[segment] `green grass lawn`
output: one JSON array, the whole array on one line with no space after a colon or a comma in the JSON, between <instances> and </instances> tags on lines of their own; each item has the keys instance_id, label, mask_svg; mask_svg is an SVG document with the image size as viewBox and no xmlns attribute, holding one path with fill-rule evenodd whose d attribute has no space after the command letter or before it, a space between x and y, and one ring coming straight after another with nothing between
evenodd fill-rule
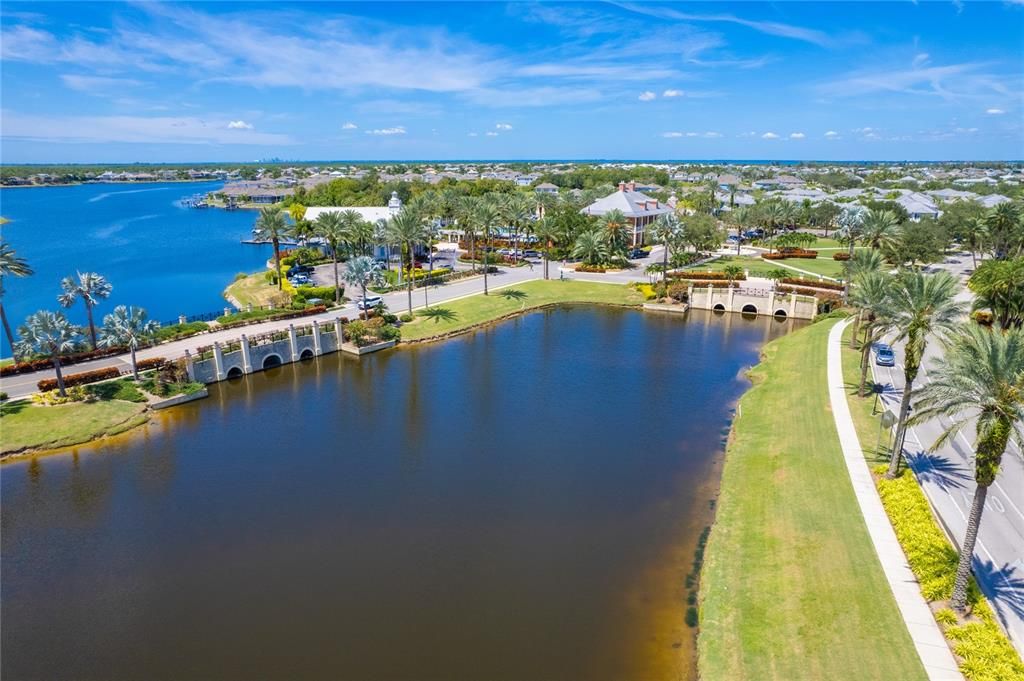
<instances>
[{"instance_id":1,"label":"green grass lawn","mask_svg":"<svg viewBox=\"0 0 1024 681\"><path fill-rule=\"evenodd\" d=\"M402 340L415 340L465 329L513 313L556 303L596 303L626 305L639 305L644 301L639 293L626 285L589 282L570 280L534 280L492 291L487 297L481 294L433 306L438 310L448 310L447 314L434 318L426 318L418 311L416 321L402 325Z\"/></svg>"},{"instance_id":2,"label":"green grass lawn","mask_svg":"<svg viewBox=\"0 0 1024 681\"><path fill-rule=\"evenodd\" d=\"M225 297L230 296L244 309L249 303L256 307L265 306L272 303L278 306L284 305L290 302L290 295L279 290L276 285L268 284L264 272L257 272L237 279L230 284L224 292Z\"/></svg>"},{"instance_id":3,"label":"green grass lawn","mask_svg":"<svg viewBox=\"0 0 1024 681\"><path fill-rule=\"evenodd\" d=\"M685 270L697 272L709 270L720 271L725 267L731 265L737 265L741 267L745 270L749 270L751 276L762 276L773 269L777 269L779 266L772 262L759 257L741 256L722 256L702 265L686 267Z\"/></svg>"},{"instance_id":4,"label":"green grass lawn","mask_svg":"<svg viewBox=\"0 0 1024 681\"><path fill-rule=\"evenodd\" d=\"M125 431L145 422L148 418L142 413L146 405L139 403L112 399L88 403L82 402L52 406L35 405L25 400L6 403L0 406L0 454L7 454L28 449L50 449L82 443L106 435L110 435Z\"/></svg>"},{"instance_id":5,"label":"green grass lawn","mask_svg":"<svg viewBox=\"0 0 1024 681\"><path fill-rule=\"evenodd\" d=\"M843 263L832 258L832 251L820 254L816 259L789 258L778 262L807 271L824 276L835 278L840 278L843 273Z\"/></svg>"},{"instance_id":6,"label":"green grass lawn","mask_svg":"<svg viewBox=\"0 0 1024 681\"><path fill-rule=\"evenodd\" d=\"M752 372L755 384L740 400L725 464L716 520L707 550L701 584L701 631L698 644L700 675L706 681L746 679L776 679L782 681L830 679L925 679L925 675L877 559L849 481L829 405L826 378L826 339L834 321L823 321L765 345L763 361Z\"/></svg>"}]
</instances>

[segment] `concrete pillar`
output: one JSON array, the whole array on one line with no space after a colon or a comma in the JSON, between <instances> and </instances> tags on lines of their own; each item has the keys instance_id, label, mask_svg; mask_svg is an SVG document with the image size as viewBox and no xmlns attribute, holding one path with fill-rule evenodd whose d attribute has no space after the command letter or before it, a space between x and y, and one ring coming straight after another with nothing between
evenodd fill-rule
<instances>
[{"instance_id":1,"label":"concrete pillar","mask_svg":"<svg viewBox=\"0 0 1024 681\"><path fill-rule=\"evenodd\" d=\"M713 296L714 292L714 288L712 284L709 284L707 288L707 299L708 301L706 310L713 310L715 305Z\"/></svg>"},{"instance_id":2,"label":"concrete pillar","mask_svg":"<svg viewBox=\"0 0 1024 681\"><path fill-rule=\"evenodd\" d=\"M687 302L692 308L693 302L693 285L689 284L687 288Z\"/></svg>"},{"instance_id":3,"label":"concrete pillar","mask_svg":"<svg viewBox=\"0 0 1024 681\"><path fill-rule=\"evenodd\" d=\"M185 315L179 315L178 319L178 323L182 325L187 323Z\"/></svg>"},{"instance_id":4,"label":"concrete pillar","mask_svg":"<svg viewBox=\"0 0 1024 681\"><path fill-rule=\"evenodd\" d=\"M196 380L195 376L194 361L191 354L187 348L184 352L184 359L186 372L188 377L191 382L195 382Z\"/></svg>"},{"instance_id":5,"label":"concrete pillar","mask_svg":"<svg viewBox=\"0 0 1024 681\"><path fill-rule=\"evenodd\" d=\"M795 315L797 299L796 292L790 294L789 310L788 317L792 319Z\"/></svg>"},{"instance_id":6,"label":"concrete pillar","mask_svg":"<svg viewBox=\"0 0 1024 681\"><path fill-rule=\"evenodd\" d=\"M273 302L269 302L267 306L268 309L270 310L274 310L275 308L275 306Z\"/></svg>"},{"instance_id":7,"label":"concrete pillar","mask_svg":"<svg viewBox=\"0 0 1024 681\"><path fill-rule=\"evenodd\" d=\"M769 292L768 301L768 315L774 315L775 309L775 297L776 293L774 289Z\"/></svg>"},{"instance_id":8,"label":"concrete pillar","mask_svg":"<svg viewBox=\"0 0 1024 681\"><path fill-rule=\"evenodd\" d=\"M734 299L735 289L731 286L729 286L727 295L727 299L726 310L730 312L734 311Z\"/></svg>"},{"instance_id":9,"label":"concrete pillar","mask_svg":"<svg viewBox=\"0 0 1024 681\"><path fill-rule=\"evenodd\" d=\"M343 331L343 326L341 317L337 317L334 321L336 336L337 351L341 351L341 346L344 340Z\"/></svg>"},{"instance_id":10,"label":"concrete pillar","mask_svg":"<svg viewBox=\"0 0 1024 681\"><path fill-rule=\"evenodd\" d=\"M240 342L243 366L242 367L244 373L249 374L253 372L253 368L251 358L251 354L249 342L247 337L244 333L240 338Z\"/></svg>"},{"instance_id":11,"label":"concrete pillar","mask_svg":"<svg viewBox=\"0 0 1024 681\"><path fill-rule=\"evenodd\" d=\"M297 341L297 337L294 324L289 324L288 331L289 342L291 354L291 361L296 362L299 360L299 355Z\"/></svg>"},{"instance_id":12,"label":"concrete pillar","mask_svg":"<svg viewBox=\"0 0 1024 681\"><path fill-rule=\"evenodd\" d=\"M314 355L319 356L323 354L321 342L321 332L319 322L315 319L312 323L313 329Z\"/></svg>"},{"instance_id":13,"label":"concrete pillar","mask_svg":"<svg viewBox=\"0 0 1024 681\"><path fill-rule=\"evenodd\" d=\"M227 316L232 313L232 309L228 307L224 307L223 310L223 316Z\"/></svg>"},{"instance_id":14,"label":"concrete pillar","mask_svg":"<svg viewBox=\"0 0 1024 681\"><path fill-rule=\"evenodd\" d=\"M249 302L246 307L246 309L248 312L252 312L253 310L253 306L252 302Z\"/></svg>"},{"instance_id":15,"label":"concrete pillar","mask_svg":"<svg viewBox=\"0 0 1024 681\"><path fill-rule=\"evenodd\" d=\"M213 347L215 370L216 377L218 381L224 380L226 376L222 351L219 342L214 342Z\"/></svg>"}]
</instances>

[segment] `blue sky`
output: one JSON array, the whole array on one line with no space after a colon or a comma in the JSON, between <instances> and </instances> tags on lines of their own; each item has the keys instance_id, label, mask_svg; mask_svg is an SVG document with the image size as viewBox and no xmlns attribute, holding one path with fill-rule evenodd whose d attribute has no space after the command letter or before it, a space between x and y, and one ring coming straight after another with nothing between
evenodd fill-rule
<instances>
[{"instance_id":1,"label":"blue sky","mask_svg":"<svg viewBox=\"0 0 1024 681\"><path fill-rule=\"evenodd\" d=\"M0 158L5 162L245 161L272 157L313 160L544 158L711 159L1024 159L1024 5L1017 2L566 3L167 3L7 2L2 7L2 107Z\"/></svg>"}]
</instances>

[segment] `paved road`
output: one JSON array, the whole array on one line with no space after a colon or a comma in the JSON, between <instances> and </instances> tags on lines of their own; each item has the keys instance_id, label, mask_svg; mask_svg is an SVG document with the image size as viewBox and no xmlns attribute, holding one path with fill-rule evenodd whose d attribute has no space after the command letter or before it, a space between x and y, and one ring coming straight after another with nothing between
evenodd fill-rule
<instances>
[{"instance_id":1,"label":"paved road","mask_svg":"<svg viewBox=\"0 0 1024 681\"><path fill-rule=\"evenodd\" d=\"M197 347L210 345L216 341L225 342L237 339L241 334L252 335L288 328L289 324L308 324L315 320L323 322L340 317L355 318L358 313L354 301L340 308L318 315L287 320L280 320L206 333L140 350L137 354L139 360L155 357L174 359L182 357L186 349L194 352ZM479 276L442 285L429 287L426 291L430 303L434 304L483 292L483 277ZM42 379L55 377L52 370L2 378L0 382L0 390L8 393L11 398L23 397L37 391L37 382ZM532 269L526 267L502 269L488 277L489 287L496 288L542 277L542 267L536 266ZM130 368L130 361L127 354L78 364L65 368L65 373L77 373L116 365L126 370ZM408 294L404 290L382 296L384 301L393 312L400 314L408 309ZM413 308L424 307L424 288L413 291ZM557 277L557 271L552 264L552 272Z\"/></svg>"},{"instance_id":2,"label":"paved road","mask_svg":"<svg viewBox=\"0 0 1024 681\"><path fill-rule=\"evenodd\" d=\"M1024 456L1016 444L1011 444L996 482L990 489L974 555L974 570L983 589L992 601L1016 648L1024 656ZM974 491L972 448L974 425L964 430L945 446L934 452L927 451L950 421L943 418L913 427L908 432L905 448L909 460L939 516L958 545L963 537ZM899 345L894 348L897 358L896 367L889 368L872 365L876 381L884 386L881 403L894 415L898 414L903 387L903 348ZM928 345L916 385L923 386L930 381L929 369L934 369L942 347L932 340ZM941 266L964 280L969 273L971 261L968 255L954 257L962 262L948 262ZM961 298L969 301L970 293L965 290Z\"/></svg>"}]
</instances>

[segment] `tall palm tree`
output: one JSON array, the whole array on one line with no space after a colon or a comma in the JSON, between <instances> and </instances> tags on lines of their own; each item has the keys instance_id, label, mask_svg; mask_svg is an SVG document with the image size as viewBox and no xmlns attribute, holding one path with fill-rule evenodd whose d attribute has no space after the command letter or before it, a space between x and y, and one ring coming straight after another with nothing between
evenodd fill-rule
<instances>
[{"instance_id":1,"label":"tall palm tree","mask_svg":"<svg viewBox=\"0 0 1024 681\"><path fill-rule=\"evenodd\" d=\"M60 396L66 395L61 366L61 356L74 350L80 338L79 330L68 321L61 312L39 311L29 316L18 330L20 339L17 343L17 350L20 355L44 354L48 356L54 367Z\"/></svg>"},{"instance_id":2,"label":"tall palm tree","mask_svg":"<svg viewBox=\"0 0 1024 681\"><path fill-rule=\"evenodd\" d=\"M421 214L413 210L405 209L390 219L387 225L386 232L388 241L401 246L403 259L402 268L408 261L407 293L408 297L408 312L412 315L412 292L414 284L414 260L415 248L428 240L428 230Z\"/></svg>"},{"instance_id":3,"label":"tall palm tree","mask_svg":"<svg viewBox=\"0 0 1024 681\"><path fill-rule=\"evenodd\" d=\"M92 348L97 349L97 335L93 315L93 308L102 300L108 298L112 290L111 284L101 275L91 272L78 272L76 277L65 277L61 282L62 292L58 297L58 301L64 308L71 308L79 298L85 305Z\"/></svg>"},{"instance_id":4,"label":"tall palm tree","mask_svg":"<svg viewBox=\"0 0 1024 681\"><path fill-rule=\"evenodd\" d=\"M844 263L845 277L845 283L848 291L853 282L859 277L869 273L880 272L884 266L884 259L876 250L861 250L854 253L853 257ZM859 326L863 318L864 311L863 307L855 317L853 329L850 340L850 348L854 348L858 334Z\"/></svg>"},{"instance_id":5,"label":"tall palm tree","mask_svg":"<svg viewBox=\"0 0 1024 681\"><path fill-rule=\"evenodd\" d=\"M996 259L1005 259L1021 253L1024 248L1024 224L1020 209L1015 202L1006 202L992 208L985 218L986 226L990 244Z\"/></svg>"},{"instance_id":6,"label":"tall palm tree","mask_svg":"<svg viewBox=\"0 0 1024 681\"><path fill-rule=\"evenodd\" d=\"M384 283L384 278L376 261L368 256L362 255L349 259L341 279L348 285L361 289L361 298L363 302L361 316L366 320L367 312L365 303L367 287L371 285L380 285Z\"/></svg>"},{"instance_id":7,"label":"tall palm tree","mask_svg":"<svg viewBox=\"0 0 1024 681\"><path fill-rule=\"evenodd\" d=\"M255 224L253 232L257 240L271 242L273 246L275 265L279 290L283 290L283 285L280 258L280 241L288 236L289 228L284 213L280 207L268 206L261 209Z\"/></svg>"},{"instance_id":8,"label":"tall palm tree","mask_svg":"<svg viewBox=\"0 0 1024 681\"><path fill-rule=\"evenodd\" d=\"M864 339L861 345L860 377L858 395L862 396L866 395L867 375L870 364L870 352L872 347L891 326L891 315L887 307L890 303L890 289L892 280L890 276L879 271L868 271L858 275L848 301L859 310L858 317L863 316ZM855 328L851 337L851 348L858 332Z\"/></svg>"},{"instance_id":9,"label":"tall palm tree","mask_svg":"<svg viewBox=\"0 0 1024 681\"><path fill-rule=\"evenodd\" d=\"M617 255L624 254L627 248L630 237L628 230L628 221L623 212L615 208L602 216L599 221L606 247L610 255Z\"/></svg>"},{"instance_id":10,"label":"tall palm tree","mask_svg":"<svg viewBox=\"0 0 1024 681\"><path fill-rule=\"evenodd\" d=\"M340 212L340 218L347 236L345 240L351 254L368 255L367 250L374 240L375 229L372 223L363 219L362 215L357 211L351 209Z\"/></svg>"},{"instance_id":11,"label":"tall palm tree","mask_svg":"<svg viewBox=\"0 0 1024 681\"><path fill-rule=\"evenodd\" d=\"M340 304L340 289L338 265L338 253L339 247L345 244L349 235L349 231L346 226L344 218L338 212L324 212L319 215L314 222L315 234L326 242L331 251L334 277L335 296L335 304Z\"/></svg>"},{"instance_id":12,"label":"tall palm tree","mask_svg":"<svg viewBox=\"0 0 1024 681\"><path fill-rule=\"evenodd\" d=\"M488 282L488 274L490 267L490 254L488 250L490 239L491 230L500 219L500 214L496 207L489 201L481 201L477 205L472 214L472 221L479 229L484 242L484 256L483 260L484 284L484 295L489 295Z\"/></svg>"},{"instance_id":13,"label":"tall palm tree","mask_svg":"<svg viewBox=\"0 0 1024 681\"><path fill-rule=\"evenodd\" d=\"M743 228L752 222L753 212L749 206L741 206L732 210L729 214L729 220L735 226L737 239L736 246L736 252L739 256L741 251L742 236Z\"/></svg>"},{"instance_id":14,"label":"tall palm tree","mask_svg":"<svg viewBox=\"0 0 1024 681\"><path fill-rule=\"evenodd\" d=\"M985 218L981 217L968 220L960 227L960 233L961 243L969 249L972 260L972 268L977 270L977 254L983 251L987 235L987 224Z\"/></svg>"},{"instance_id":15,"label":"tall palm tree","mask_svg":"<svg viewBox=\"0 0 1024 681\"><path fill-rule=\"evenodd\" d=\"M899 218L894 212L887 210L877 210L869 209L865 214L862 227L862 241L874 250L890 251L897 242L899 233Z\"/></svg>"},{"instance_id":16,"label":"tall palm tree","mask_svg":"<svg viewBox=\"0 0 1024 681\"><path fill-rule=\"evenodd\" d=\"M838 228L834 234L837 239L848 243L849 255L852 260L854 254L856 242L863 236L863 226L867 209L858 204L851 204L843 208L837 219Z\"/></svg>"},{"instance_id":17,"label":"tall palm tree","mask_svg":"<svg viewBox=\"0 0 1024 681\"><path fill-rule=\"evenodd\" d=\"M945 356L931 372L931 382L920 391L913 420L917 423L944 416L950 420L950 424L932 446L933 451L976 419L974 449L974 473L976 486L963 542L950 605L961 613L965 608L972 557L989 487L995 480L1010 438L1024 447L1024 330L988 330L975 325L966 325L952 341Z\"/></svg>"},{"instance_id":18,"label":"tall palm tree","mask_svg":"<svg viewBox=\"0 0 1024 681\"><path fill-rule=\"evenodd\" d=\"M543 260L543 279L549 279L549 267L550 251L559 241L561 234L560 230L551 217L545 216L535 224L533 231L541 247L541 252Z\"/></svg>"},{"instance_id":19,"label":"tall palm tree","mask_svg":"<svg viewBox=\"0 0 1024 681\"><path fill-rule=\"evenodd\" d=\"M472 270L476 271L476 244L477 232L476 213L479 201L474 197L462 197L457 203L455 210L455 219L467 245Z\"/></svg>"},{"instance_id":20,"label":"tall palm tree","mask_svg":"<svg viewBox=\"0 0 1024 681\"><path fill-rule=\"evenodd\" d=\"M33 275L33 271L24 258L19 257L7 242L0 241L0 319L13 354L15 344L14 337L3 307L3 297L5 292L3 286L3 278L7 276L25 277Z\"/></svg>"},{"instance_id":21,"label":"tall palm tree","mask_svg":"<svg viewBox=\"0 0 1024 681\"><path fill-rule=\"evenodd\" d=\"M532 221L535 215L535 202L532 198L520 193L508 194L502 203L500 208L502 216L512 229L512 246L513 262L518 262L518 252L519 236Z\"/></svg>"},{"instance_id":22,"label":"tall palm tree","mask_svg":"<svg viewBox=\"0 0 1024 681\"><path fill-rule=\"evenodd\" d=\"M669 252L672 245L678 242L682 234L682 228L678 216L673 212L660 215L655 221L651 229L652 238L657 242L662 244L664 248L663 255L663 271L665 277L667 277L669 258Z\"/></svg>"},{"instance_id":23,"label":"tall palm tree","mask_svg":"<svg viewBox=\"0 0 1024 681\"><path fill-rule=\"evenodd\" d=\"M905 340L904 375L904 390L901 402L894 448L887 475L890 479L897 474L902 460L902 449L906 434L908 416L913 388L929 337L934 334L941 339L953 330L966 311L965 303L955 300L959 287L957 280L946 271L928 275L916 271L907 271L898 276L893 283L890 293L890 311L892 327L897 330L896 342Z\"/></svg>"},{"instance_id":24,"label":"tall palm tree","mask_svg":"<svg viewBox=\"0 0 1024 681\"><path fill-rule=\"evenodd\" d=\"M100 331L100 345L107 347L129 347L133 377L138 382L139 376L136 359L136 351L140 344L151 339L159 327L159 322L147 319L147 314L144 309L119 305L111 313L106 315L103 320L103 325Z\"/></svg>"}]
</instances>

